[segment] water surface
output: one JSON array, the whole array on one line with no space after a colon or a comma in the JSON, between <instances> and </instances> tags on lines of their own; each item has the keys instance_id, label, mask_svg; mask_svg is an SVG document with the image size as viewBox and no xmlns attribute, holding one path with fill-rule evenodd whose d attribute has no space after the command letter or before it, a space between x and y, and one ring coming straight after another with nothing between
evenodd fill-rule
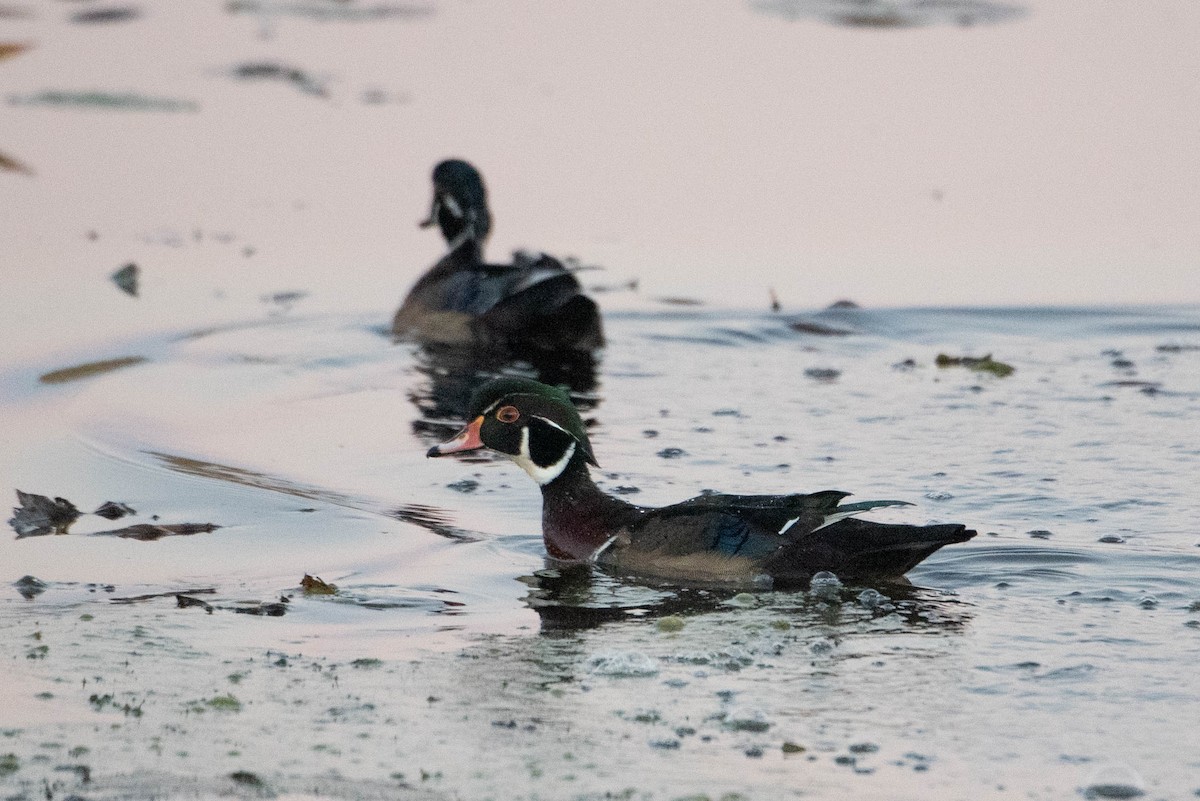
<instances>
[{"instance_id":1,"label":"water surface","mask_svg":"<svg viewBox=\"0 0 1200 801\"><path fill-rule=\"evenodd\" d=\"M67 497L86 511L114 499L139 510L133 521L217 523L217 531L148 542L87 535L115 524L86 515L66 535L0 539L5 598L0 611L16 673L3 723L22 767L6 779L29 793L41 772L74 762L60 753L81 744L101 789L194 775L216 785L241 768L284 791L320 776L330 792L361 798L407 783L454 797L590 798L631 788L635 798L676 798L688 793L859 797L1068 796L1116 774L1157 798L1196 790L1197 761L1187 750L1199 690L1190 670L1200 652L1200 507L1188 480L1200 458L1193 431L1200 400L1200 315L1195 308L833 310L797 316L675 307L626 297L608 317L610 344L594 366L477 365L388 340L375 315L282 313L201 331L166 331L107 345L108 371L66 370L80 359L29 365L4 377L12 435L3 468L20 490ZM547 570L539 534L540 495L522 472L502 459L425 460L426 447L457 426L465 390L497 369L560 377L575 384L600 463L601 486L651 506L712 489L735 492L844 491L917 502L882 514L907 522L961 521L981 530L975 542L943 550L911 573L912 584L740 596L697 588L647 585L588 571ZM1010 377L934 365L938 354L992 356L1016 368ZM306 572L338 585L337 596L305 596L297 586ZM288 595L282 618L235 613ZM179 590L195 590L215 611L175 608ZM84 723L110 720L122 734L98 742ZM13 583L28 573L47 585L27 600ZM280 736L313 757L296 761L274 749ZM240 712L204 706L227 692L240 699ZM97 687L114 692L114 704L88 704Z\"/></svg>"}]
</instances>

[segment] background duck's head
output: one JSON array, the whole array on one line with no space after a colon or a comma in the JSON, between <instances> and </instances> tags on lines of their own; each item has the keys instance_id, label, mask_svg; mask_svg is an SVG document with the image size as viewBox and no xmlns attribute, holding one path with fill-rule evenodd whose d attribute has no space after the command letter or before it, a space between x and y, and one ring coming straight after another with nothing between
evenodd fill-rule
<instances>
[{"instance_id":1,"label":"background duck's head","mask_svg":"<svg viewBox=\"0 0 1200 801\"><path fill-rule=\"evenodd\" d=\"M565 391L532 380L519 378L499 378L482 385L473 393L468 416L471 422L453 438L430 449L426 456L434 457L486 447L509 456L542 486L555 481L577 454L586 462L597 466L582 419Z\"/></svg>"},{"instance_id":2,"label":"background duck's head","mask_svg":"<svg viewBox=\"0 0 1200 801\"><path fill-rule=\"evenodd\" d=\"M429 217L420 224L422 228L436 224L440 227L444 237L452 247L464 241L471 240L482 246L490 232L491 216L487 206L486 191L481 174L470 163L457 159L444 160L436 166L432 174L434 193Z\"/></svg>"}]
</instances>

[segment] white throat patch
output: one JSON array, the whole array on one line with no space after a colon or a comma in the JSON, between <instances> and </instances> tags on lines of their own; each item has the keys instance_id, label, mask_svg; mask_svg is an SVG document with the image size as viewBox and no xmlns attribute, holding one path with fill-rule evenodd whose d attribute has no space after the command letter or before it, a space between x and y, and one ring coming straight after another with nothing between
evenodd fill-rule
<instances>
[{"instance_id":1,"label":"white throat patch","mask_svg":"<svg viewBox=\"0 0 1200 801\"><path fill-rule=\"evenodd\" d=\"M530 454L529 439L529 429L526 425L521 432L520 453L512 457L514 461L532 477L541 487L555 480L563 471L575 453L576 444L572 441L560 459L551 465L543 467L533 461ZM545 421L558 428L562 428L547 420Z\"/></svg>"}]
</instances>

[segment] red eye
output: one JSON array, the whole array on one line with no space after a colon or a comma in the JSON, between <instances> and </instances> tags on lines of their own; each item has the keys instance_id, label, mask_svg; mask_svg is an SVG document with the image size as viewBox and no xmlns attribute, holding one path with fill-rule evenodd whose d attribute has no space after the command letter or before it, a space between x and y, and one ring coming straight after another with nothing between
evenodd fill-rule
<instances>
[{"instance_id":1,"label":"red eye","mask_svg":"<svg viewBox=\"0 0 1200 801\"><path fill-rule=\"evenodd\" d=\"M515 406L505 406L496 411L496 418L500 421L506 423L515 423L520 417L520 412Z\"/></svg>"}]
</instances>

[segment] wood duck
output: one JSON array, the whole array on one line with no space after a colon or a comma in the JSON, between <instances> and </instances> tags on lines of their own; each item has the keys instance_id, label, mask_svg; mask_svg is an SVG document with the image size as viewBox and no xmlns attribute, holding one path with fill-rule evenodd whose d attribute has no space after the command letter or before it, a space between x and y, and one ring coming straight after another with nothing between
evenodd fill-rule
<instances>
[{"instance_id":1,"label":"wood duck","mask_svg":"<svg viewBox=\"0 0 1200 801\"><path fill-rule=\"evenodd\" d=\"M486 264L483 259L483 247L492 225L482 175L469 163L456 159L440 162L433 171L434 194L429 218L421 223L422 228L437 224L449 246L446 254L416 282L393 319L392 334L425 343L486 347L494 350L591 351L604 344L600 314L594 301L584 295L577 278L553 257L539 253L516 252L510 264Z\"/></svg>"},{"instance_id":2,"label":"wood duck","mask_svg":"<svg viewBox=\"0 0 1200 801\"><path fill-rule=\"evenodd\" d=\"M911 504L901 501L870 501L842 505L847 493L837 491L784 495L704 495L662 508L643 508L605 494L592 482L587 465L598 466L579 414L564 391L527 379L501 378L486 383L474 393L468 417L472 421L453 438L429 449L429 457L487 448L509 456L540 485L543 497L542 529L546 552L556 560L593 563L627 573L689 583L784 587L806 585L815 573L828 570L843 579L898 578L944 545L970 540L977 533L956 523L922 526L887 524L856 519L852 516L874 508Z\"/></svg>"}]
</instances>

